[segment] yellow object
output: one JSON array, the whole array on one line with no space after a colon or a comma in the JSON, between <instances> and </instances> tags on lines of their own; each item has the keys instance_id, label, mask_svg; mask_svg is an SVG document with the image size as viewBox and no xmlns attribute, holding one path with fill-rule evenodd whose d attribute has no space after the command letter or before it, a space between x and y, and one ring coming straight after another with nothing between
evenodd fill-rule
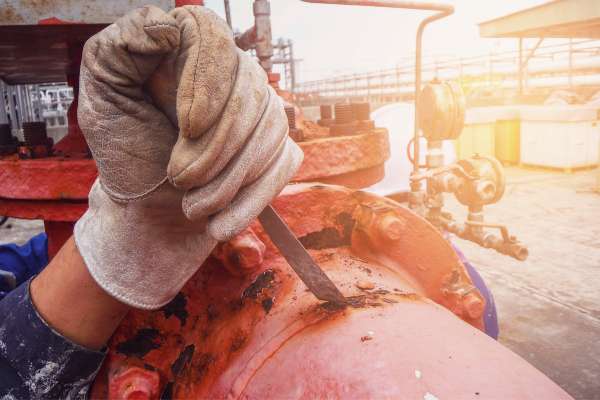
<instances>
[{"instance_id":1,"label":"yellow object","mask_svg":"<svg viewBox=\"0 0 600 400\"><path fill-rule=\"evenodd\" d=\"M494 120L486 123L466 124L459 138L455 140L456 151L457 159L464 159L472 156L476 154L495 157L495 124Z\"/></svg>"},{"instance_id":2,"label":"yellow object","mask_svg":"<svg viewBox=\"0 0 600 400\"><path fill-rule=\"evenodd\" d=\"M498 120L495 124L495 157L504 164L518 164L520 160L520 121L515 119L516 120Z\"/></svg>"}]
</instances>

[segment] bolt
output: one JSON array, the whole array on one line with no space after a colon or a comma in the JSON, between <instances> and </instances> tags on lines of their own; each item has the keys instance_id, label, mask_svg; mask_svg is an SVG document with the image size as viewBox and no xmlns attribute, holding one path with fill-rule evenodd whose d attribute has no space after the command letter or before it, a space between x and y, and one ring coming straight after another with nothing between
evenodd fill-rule
<instances>
[{"instance_id":1,"label":"bolt","mask_svg":"<svg viewBox=\"0 0 600 400\"><path fill-rule=\"evenodd\" d=\"M352 103L352 107L355 119L358 120L367 121L365 120L370 120L370 103L366 102L362 103Z\"/></svg>"},{"instance_id":2,"label":"bolt","mask_svg":"<svg viewBox=\"0 0 600 400\"><path fill-rule=\"evenodd\" d=\"M379 230L382 235L386 238L390 240L396 240L400 239L403 235L405 231L405 224L403 220L394 215L390 215L388 214L381 219L378 225Z\"/></svg>"},{"instance_id":3,"label":"bolt","mask_svg":"<svg viewBox=\"0 0 600 400\"><path fill-rule=\"evenodd\" d=\"M160 378L157 372L144 369L137 367L130 367L123 371L110 376L109 381L109 398L121 400L154 400L158 399Z\"/></svg>"},{"instance_id":4,"label":"bolt","mask_svg":"<svg viewBox=\"0 0 600 400\"><path fill-rule=\"evenodd\" d=\"M25 144L28 146L32 146L45 145L47 142L47 137L46 126L45 122L23 122L22 126Z\"/></svg>"},{"instance_id":5,"label":"bolt","mask_svg":"<svg viewBox=\"0 0 600 400\"><path fill-rule=\"evenodd\" d=\"M285 106L284 109L288 120L288 124L290 129L296 129L296 123L295 110L294 106Z\"/></svg>"},{"instance_id":6,"label":"bolt","mask_svg":"<svg viewBox=\"0 0 600 400\"><path fill-rule=\"evenodd\" d=\"M321 105L320 108L320 115L322 120L325 120L332 119L332 109L331 105Z\"/></svg>"},{"instance_id":7,"label":"bolt","mask_svg":"<svg viewBox=\"0 0 600 400\"><path fill-rule=\"evenodd\" d=\"M480 297L474 293L470 293L463 297L462 303L463 307L470 319L476 319L481 317L483 313L485 308L485 304Z\"/></svg>"},{"instance_id":8,"label":"bolt","mask_svg":"<svg viewBox=\"0 0 600 400\"><path fill-rule=\"evenodd\" d=\"M229 241L218 246L213 255L220 260L228 271L232 274L238 276L242 276L257 269L262 263L264 259L264 255L266 248L265 244L259 239L251 228L248 228L233 238Z\"/></svg>"},{"instance_id":9,"label":"bolt","mask_svg":"<svg viewBox=\"0 0 600 400\"><path fill-rule=\"evenodd\" d=\"M335 116L336 124L347 124L351 123L355 121L353 110L351 104L341 103L337 103L339 104L335 104Z\"/></svg>"}]
</instances>

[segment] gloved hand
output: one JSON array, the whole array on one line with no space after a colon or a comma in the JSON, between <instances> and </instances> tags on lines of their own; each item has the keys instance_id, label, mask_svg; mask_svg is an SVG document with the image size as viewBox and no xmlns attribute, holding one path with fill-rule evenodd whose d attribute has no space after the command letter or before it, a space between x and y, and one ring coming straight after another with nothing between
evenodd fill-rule
<instances>
[{"instance_id":1,"label":"gloved hand","mask_svg":"<svg viewBox=\"0 0 600 400\"><path fill-rule=\"evenodd\" d=\"M128 14L90 39L85 45L82 59L78 113L79 124L97 163L99 175L89 194L89 209L74 227L76 244L92 276L111 295L134 307L152 309L160 307L172 299L208 256L218 241L226 240L244 229L281 190L294 174L302 160L302 152L287 135L287 122L281 100L267 84L266 74L250 56L237 49L227 25L214 13L202 7L188 6L167 13L149 5Z\"/></svg>"}]
</instances>

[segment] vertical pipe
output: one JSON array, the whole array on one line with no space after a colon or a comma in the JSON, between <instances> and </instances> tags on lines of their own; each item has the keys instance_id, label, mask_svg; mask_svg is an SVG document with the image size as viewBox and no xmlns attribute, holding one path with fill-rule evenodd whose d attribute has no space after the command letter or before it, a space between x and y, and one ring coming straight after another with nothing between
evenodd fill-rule
<instances>
[{"instance_id":1,"label":"vertical pipe","mask_svg":"<svg viewBox=\"0 0 600 400\"><path fill-rule=\"evenodd\" d=\"M29 118L27 112L27 108L26 103L25 96L23 92L23 85L19 85L16 87L17 101L19 118L22 126L23 121L24 122L29 122Z\"/></svg>"},{"instance_id":2,"label":"vertical pipe","mask_svg":"<svg viewBox=\"0 0 600 400\"><path fill-rule=\"evenodd\" d=\"M519 48L518 55L518 70L519 90L519 97L523 96L523 38L519 36L518 44Z\"/></svg>"},{"instance_id":3,"label":"vertical pipe","mask_svg":"<svg viewBox=\"0 0 600 400\"><path fill-rule=\"evenodd\" d=\"M293 45L293 41L290 39L288 39L289 58L290 68L290 76L291 80L290 85L291 92L293 93L295 92L296 82L296 63L294 58Z\"/></svg>"},{"instance_id":4,"label":"vertical pipe","mask_svg":"<svg viewBox=\"0 0 600 400\"><path fill-rule=\"evenodd\" d=\"M233 29L231 16L230 5L229 0L224 0L224 6L227 24L229 25L230 29L234 30Z\"/></svg>"},{"instance_id":5,"label":"vertical pipe","mask_svg":"<svg viewBox=\"0 0 600 400\"><path fill-rule=\"evenodd\" d=\"M268 0L255 0L253 4L253 11L255 18L255 22L257 38L256 47L256 54L260 61L261 67L267 72L271 72L272 68L272 60L273 52L272 37L270 15L270 4Z\"/></svg>"},{"instance_id":6,"label":"vertical pipe","mask_svg":"<svg viewBox=\"0 0 600 400\"><path fill-rule=\"evenodd\" d=\"M421 88L422 70L422 38L425 27L430 23L434 21L445 17L452 14L454 11L453 7L450 7L424 19L419 25L417 30L416 43L415 68L415 77L414 100L415 107L414 114L414 131L413 137L414 141L413 172L417 173L419 169L419 153L420 149L419 140L419 130L418 101ZM414 190L418 190L421 185L420 181L415 181L415 185Z\"/></svg>"},{"instance_id":7,"label":"vertical pipe","mask_svg":"<svg viewBox=\"0 0 600 400\"><path fill-rule=\"evenodd\" d=\"M6 86L3 81L0 80L0 124L4 124L8 123L7 106L6 96L5 92Z\"/></svg>"},{"instance_id":8,"label":"vertical pipe","mask_svg":"<svg viewBox=\"0 0 600 400\"><path fill-rule=\"evenodd\" d=\"M489 54L488 65L488 85L490 86L492 85L493 77L493 50L491 50Z\"/></svg>"},{"instance_id":9,"label":"vertical pipe","mask_svg":"<svg viewBox=\"0 0 600 400\"><path fill-rule=\"evenodd\" d=\"M6 88L8 105L8 109L11 122L11 126L13 130L18 130L20 127L19 121L15 107L15 101L14 86L7 86Z\"/></svg>"},{"instance_id":10,"label":"vertical pipe","mask_svg":"<svg viewBox=\"0 0 600 400\"><path fill-rule=\"evenodd\" d=\"M572 74L573 66L573 43L572 38L569 38L568 61L568 76L569 88L573 89L573 78Z\"/></svg>"}]
</instances>

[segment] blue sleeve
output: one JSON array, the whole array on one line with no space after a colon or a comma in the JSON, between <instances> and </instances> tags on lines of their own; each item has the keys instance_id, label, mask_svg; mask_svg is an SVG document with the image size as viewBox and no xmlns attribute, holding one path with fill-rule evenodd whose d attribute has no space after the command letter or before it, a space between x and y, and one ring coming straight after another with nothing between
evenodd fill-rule
<instances>
[{"instance_id":1,"label":"blue sleeve","mask_svg":"<svg viewBox=\"0 0 600 400\"><path fill-rule=\"evenodd\" d=\"M86 398L89 386L95 377L105 357L105 351L94 351L75 344L49 327L37 312L31 300L29 290L30 279L8 294L4 299L0 300L0 399L82 399Z\"/></svg>"},{"instance_id":2,"label":"blue sleeve","mask_svg":"<svg viewBox=\"0 0 600 400\"><path fill-rule=\"evenodd\" d=\"M40 272L48 263L47 238L46 233L40 233L34 237L25 244L21 246L10 244L0 245L0 300L10 291Z\"/></svg>"}]
</instances>

